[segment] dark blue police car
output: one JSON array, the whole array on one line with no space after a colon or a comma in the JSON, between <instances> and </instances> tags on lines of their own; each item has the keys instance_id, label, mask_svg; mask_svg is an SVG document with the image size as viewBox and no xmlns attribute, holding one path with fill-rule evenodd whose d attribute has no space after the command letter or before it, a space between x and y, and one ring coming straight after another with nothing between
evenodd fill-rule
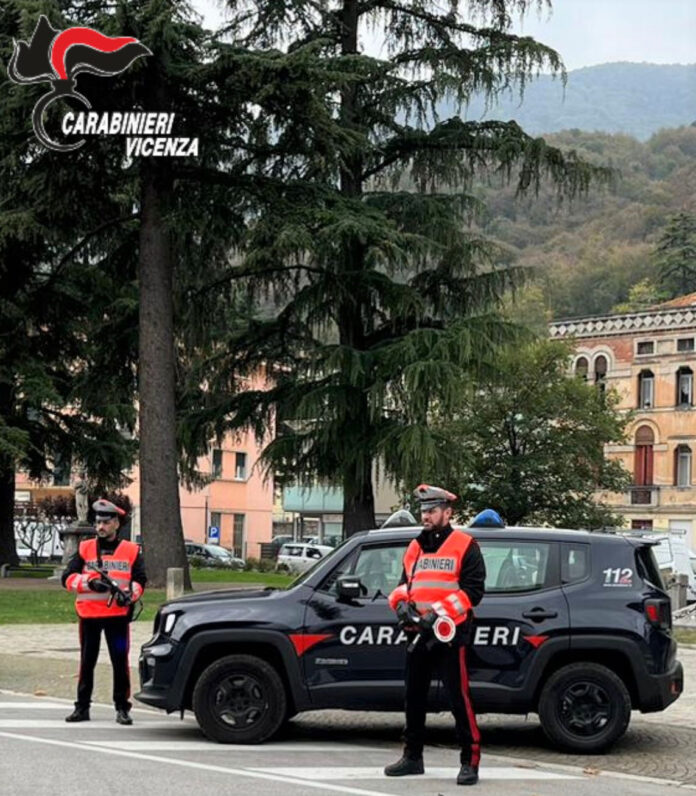
<instances>
[{"instance_id":1,"label":"dark blue police car","mask_svg":"<svg viewBox=\"0 0 696 796\"><path fill-rule=\"evenodd\" d=\"M683 689L683 674L671 628L671 607L648 540L619 535L511 527L500 529L467 529L479 542L487 568L486 591L472 627L468 660L473 702L478 713L538 713L544 732L559 747L579 752L595 752L607 748L627 730L631 709L649 712L664 710ZM328 708L360 710L403 710L406 639L385 599L400 579L404 549L420 529L400 526L354 535L284 590L219 591L194 594L165 604L156 616L153 637L141 648L139 701L171 712L192 709L205 735L222 743L259 743L271 737L288 718L301 711ZM432 711L447 710L445 691L435 680L429 697Z\"/></svg>"}]
</instances>

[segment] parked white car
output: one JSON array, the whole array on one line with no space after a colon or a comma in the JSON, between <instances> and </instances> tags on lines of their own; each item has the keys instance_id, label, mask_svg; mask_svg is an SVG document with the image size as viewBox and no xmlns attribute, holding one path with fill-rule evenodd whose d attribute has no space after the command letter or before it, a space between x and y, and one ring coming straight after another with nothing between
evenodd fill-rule
<instances>
[{"instance_id":1,"label":"parked white car","mask_svg":"<svg viewBox=\"0 0 696 796\"><path fill-rule=\"evenodd\" d=\"M333 547L306 543L295 542L284 544L280 549L277 560L277 569L286 568L290 571L295 572L304 572L329 553L333 551Z\"/></svg>"},{"instance_id":2,"label":"parked white car","mask_svg":"<svg viewBox=\"0 0 696 796\"><path fill-rule=\"evenodd\" d=\"M696 560L696 553L688 549L685 531L672 530L667 534L659 536L659 543L653 549L659 567L662 572L670 571L674 573L688 576L687 599L689 603L696 601L696 572L693 567Z\"/></svg>"}]
</instances>

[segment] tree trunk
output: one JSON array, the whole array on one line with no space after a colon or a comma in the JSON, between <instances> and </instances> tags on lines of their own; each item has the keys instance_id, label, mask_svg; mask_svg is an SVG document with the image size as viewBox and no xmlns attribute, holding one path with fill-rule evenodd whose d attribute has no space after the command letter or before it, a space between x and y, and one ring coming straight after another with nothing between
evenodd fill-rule
<instances>
[{"instance_id":1,"label":"tree trunk","mask_svg":"<svg viewBox=\"0 0 696 796\"><path fill-rule=\"evenodd\" d=\"M363 440L370 440L370 434L363 428L369 421L369 411L364 394L358 394L357 399L352 402L354 409L351 420L346 425L344 433L355 439L357 449L345 471L343 479L344 507L343 523L345 537L375 527L374 498L372 479L372 455L363 448ZM362 351L365 346L365 336L362 319L370 314L362 311L363 305L370 307L370 296L365 296L362 285L358 282L351 298L342 300L337 313L337 320L341 344ZM341 49L343 56L358 53L358 28L359 12L357 0L345 0L342 11L342 34ZM345 166L340 170L340 191L346 196L359 199L362 195L362 180L363 162L359 153L346 158ZM351 83L341 91L341 119L344 126L354 128L360 124L360 105L357 86ZM358 274L364 266L364 248L358 240L353 240L346 247L344 254L344 266L347 272Z\"/></svg>"},{"instance_id":2,"label":"tree trunk","mask_svg":"<svg viewBox=\"0 0 696 796\"><path fill-rule=\"evenodd\" d=\"M12 459L7 456L0 455L0 564L18 565L19 561L16 550L14 527L15 477L15 465ZM11 426L13 403L13 388L9 383L0 384L0 417L5 418Z\"/></svg>"},{"instance_id":3,"label":"tree trunk","mask_svg":"<svg viewBox=\"0 0 696 796\"><path fill-rule=\"evenodd\" d=\"M372 479L372 464L370 456L364 455L357 459L354 470L345 473L343 481L344 501L344 534L346 538L358 532L376 528L374 505L374 497Z\"/></svg>"},{"instance_id":4,"label":"tree trunk","mask_svg":"<svg viewBox=\"0 0 696 796\"><path fill-rule=\"evenodd\" d=\"M15 470L11 460L3 455L0 459L0 564L18 565L19 561L16 550L14 530Z\"/></svg>"},{"instance_id":5,"label":"tree trunk","mask_svg":"<svg viewBox=\"0 0 696 796\"><path fill-rule=\"evenodd\" d=\"M173 265L169 234L163 218L172 184L168 171L150 162L143 165L141 193L141 219L139 257L139 395L141 524L148 577L153 588L166 585L166 572L169 567L184 568L185 586L191 588L180 514L175 399L175 358L172 291Z\"/></svg>"}]
</instances>

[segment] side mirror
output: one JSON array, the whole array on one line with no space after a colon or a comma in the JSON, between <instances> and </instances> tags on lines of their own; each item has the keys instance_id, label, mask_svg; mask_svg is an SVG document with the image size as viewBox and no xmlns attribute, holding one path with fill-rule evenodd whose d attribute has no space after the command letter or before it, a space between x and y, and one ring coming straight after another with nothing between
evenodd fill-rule
<instances>
[{"instance_id":1,"label":"side mirror","mask_svg":"<svg viewBox=\"0 0 696 796\"><path fill-rule=\"evenodd\" d=\"M356 576L345 575L338 578L336 586L339 599L353 600L358 598L362 595L367 593L366 587L361 583L360 578Z\"/></svg>"}]
</instances>

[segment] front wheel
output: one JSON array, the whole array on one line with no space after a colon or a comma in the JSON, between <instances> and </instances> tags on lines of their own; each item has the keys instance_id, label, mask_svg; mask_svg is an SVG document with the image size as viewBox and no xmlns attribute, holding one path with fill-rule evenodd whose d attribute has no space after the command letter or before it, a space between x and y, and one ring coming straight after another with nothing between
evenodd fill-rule
<instances>
[{"instance_id":1,"label":"front wheel","mask_svg":"<svg viewBox=\"0 0 696 796\"><path fill-rule=\"evenodd\" d=\"M231 655L220 659L205 669L196 684L193 693L193 707L198 723L207 737L221 743L257 744L263 742L275 734L283 722L287 712L287 701L284 685L275 668L262 659L249 655Z\"/></svg>"},{"instance_id":2,"label":"front wheel","mask_svg":"<svg viewBox=\"0 0 696 796\"><path fill-rule=\"evenodd\" d=\"M604 751L624 734L629 724L631 707L631 699L624 683L613 671L599 664L587 662L567 665L555 672L545 684L540 697L538 711L542 727L548 738L556 745L565 750L583 753L595 753Z\"/></svg>"}]
</instances>

